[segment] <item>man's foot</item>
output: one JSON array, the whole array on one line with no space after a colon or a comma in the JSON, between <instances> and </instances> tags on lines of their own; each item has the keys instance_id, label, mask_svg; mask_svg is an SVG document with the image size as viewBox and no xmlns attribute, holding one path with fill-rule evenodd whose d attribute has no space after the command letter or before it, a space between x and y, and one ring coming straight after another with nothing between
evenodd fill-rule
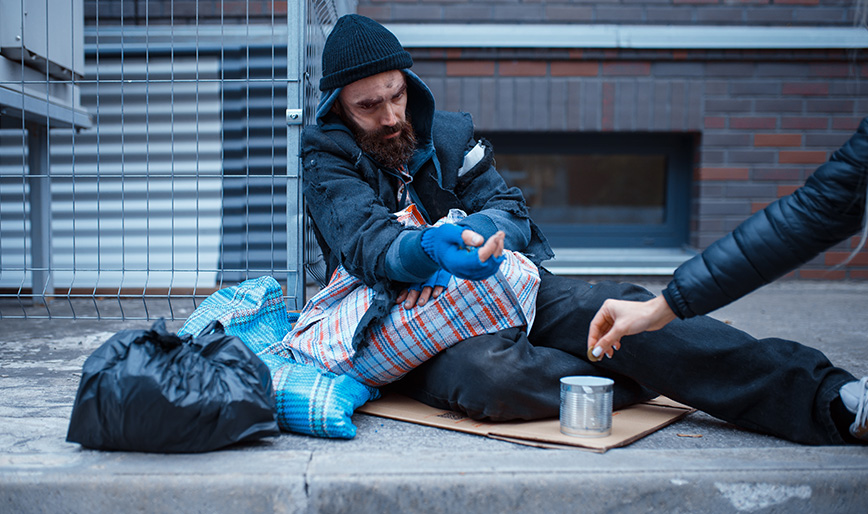
<instances>
[{"instance_id":1,"label":"man's foot","mask_svg":"<svg viewBox=\"0 0 868 514\"><path fill-rule=\"evenodd\" d=\"M868 441L868 377L864 377L860 380L847 383L841 387L839 393L845 407L851 412L855 414L855 420L850 427L849 431L854 437Z\"/></svg>"}]
</instances>

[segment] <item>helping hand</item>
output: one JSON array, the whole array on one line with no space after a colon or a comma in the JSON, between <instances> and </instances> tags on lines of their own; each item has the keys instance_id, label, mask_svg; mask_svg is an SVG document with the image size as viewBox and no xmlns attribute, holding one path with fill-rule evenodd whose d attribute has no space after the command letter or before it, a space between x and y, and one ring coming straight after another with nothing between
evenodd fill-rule
<instances>
[{"instance_id":1,"label":"helping hand","mask_svg":"<svg viewBox=\"0 0 868 514\"><path fill-rule=\"evenodd\" d=\"M421 244L426 253L445 270L457 277L469 280L483 280L496 273L504 259L502 255L505 235L502 231L498 231L486 241L484 245L482 236L470 230L451 224L446 224L428 229L422 235Z\"/></svg>"},{"instance_id":2,"label":"helping hand","mask_svg":"<svg viewBox=\"0 0 868 514\"><path fill-rule=\"evenodd\" d=\"M645 331L654 331L662 328L676 317L662 295L645 302L628 301L611 299L606 300L591 322L587 344L588 348L588 358L595 362L600 360L603 354L611 358L616 350L620 349L620 339L625 336L638 334Z\"/></svg>"}]
</instances>

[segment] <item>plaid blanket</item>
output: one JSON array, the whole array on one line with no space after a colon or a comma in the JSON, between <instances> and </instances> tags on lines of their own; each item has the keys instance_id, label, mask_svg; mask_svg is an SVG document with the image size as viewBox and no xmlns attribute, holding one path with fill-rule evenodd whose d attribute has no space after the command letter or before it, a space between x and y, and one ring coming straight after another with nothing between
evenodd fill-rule
<instances>
[{"instance_id":1,"label":"plaid blanket","mask_svg":"<svg viewBox=\"0 0 868 514\"><path fill-rule=\"evenodd\" d=\"M470 281L452 277L446 289L437 299L409 310L396 303L387 318L366 331L366 344L355 350L351 342L357 326L372 302L374 292L340 266L334 273L328 285L305 306L296 325L283 341L298 361L341 375L346 375L371 386L381 386L395 381L423 362L449 346L471 337L512 327L532 325L539 282L539 272L535 265L520 253L504 251L505 259L496 275L481 281ZM399 220L408 225L422 225L422 218L413 205L398 214ZM453 211L439 223L454 223L465 215L460 211Z\"/></svg>"},{"instance_id":2,"label":"plaid blanket","mask_svg":"<svg viewBox=\"0 0 868 514\"><path fill-rule=\"evenodd\" d=\"M276 403L276 417L281 430L323 437L353 438L357 430L350 419L354 410L369 400L380 397L378 391L347 376L338 376L295 361L283 341L297 315L288 314L280 285L273 277L263 276L213 293L200 304L186 321L178 333L197 335L214 319L223 325L226 334L239 337L268 367L271 373Z\"/></svg>"}]
</instances>

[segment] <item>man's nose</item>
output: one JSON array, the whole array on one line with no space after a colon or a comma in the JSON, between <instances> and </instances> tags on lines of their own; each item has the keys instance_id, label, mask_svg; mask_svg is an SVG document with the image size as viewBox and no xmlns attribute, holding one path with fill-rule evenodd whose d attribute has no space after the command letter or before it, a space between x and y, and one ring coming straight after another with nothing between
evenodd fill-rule
<instances>
[{"instance_id":1,"label":"man's nose","mask_svg":"<svg viewBox=\"0 0 868 514\"><path fill-rule=\"evenodd\" d=\"M399 119L397 109L398 111L398 107L386 103L381 118L381 123L383 126L387 126L391 127L398 123Z\"/></svg>"}]
</instances>

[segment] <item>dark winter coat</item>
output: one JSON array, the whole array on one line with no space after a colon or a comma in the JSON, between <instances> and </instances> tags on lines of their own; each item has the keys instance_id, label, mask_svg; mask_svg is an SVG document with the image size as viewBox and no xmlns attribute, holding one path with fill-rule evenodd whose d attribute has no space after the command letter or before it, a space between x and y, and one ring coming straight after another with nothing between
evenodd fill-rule
<instances>
[{"instance_id":1,"label":"dark winter coat","mask_svg":"<svg viewBox=\"0 0 868 514\"><path fill-rule=\"evenodd\" d=\"M682 318L709 313L780 277L810 260L823 251L858 232L862 225L866 206L866 187L868 180L868 118L865 118L852 138L832 155L828 162L819 167L801 188L754 214L732 232L680 266L663 294L675 314Z\"/></svg>"},{"instance_id":2,"label":"dark winter coat","mask_svg":"<svg viewBox=\"0 0 868 514\"><path fill-rule=\"evenodd\" d=\"M329 109L336 94L319 107L317 125L305 127L302 144L303 174L303 192L310 217L330 275L339 264L377 292L375 303L360 324L360 330L390 309L398 292L408 285L391 281L386 274L386 254L390 246L404 231L417 229L404 227L393 213L399 210L398 199L399 178L395 170L386 169L359 148L351 132ZM484 158L459 178L458 171L463 165L465 155L476 143L470 114L435 111L433 96L421 80L407 70L408 109L418 141L418 148L408 165L411 174L410 197L430 224L446 215L450 209L460 209L471 215L486 210L504 211L530 224L529 242L522 248L509 248L523 253L537 264L553 256L550 247L535 224L530 221L523 196L519 189L507 186L493 165L492 148L486 144Z\"/></svg>"}]
</instances>

